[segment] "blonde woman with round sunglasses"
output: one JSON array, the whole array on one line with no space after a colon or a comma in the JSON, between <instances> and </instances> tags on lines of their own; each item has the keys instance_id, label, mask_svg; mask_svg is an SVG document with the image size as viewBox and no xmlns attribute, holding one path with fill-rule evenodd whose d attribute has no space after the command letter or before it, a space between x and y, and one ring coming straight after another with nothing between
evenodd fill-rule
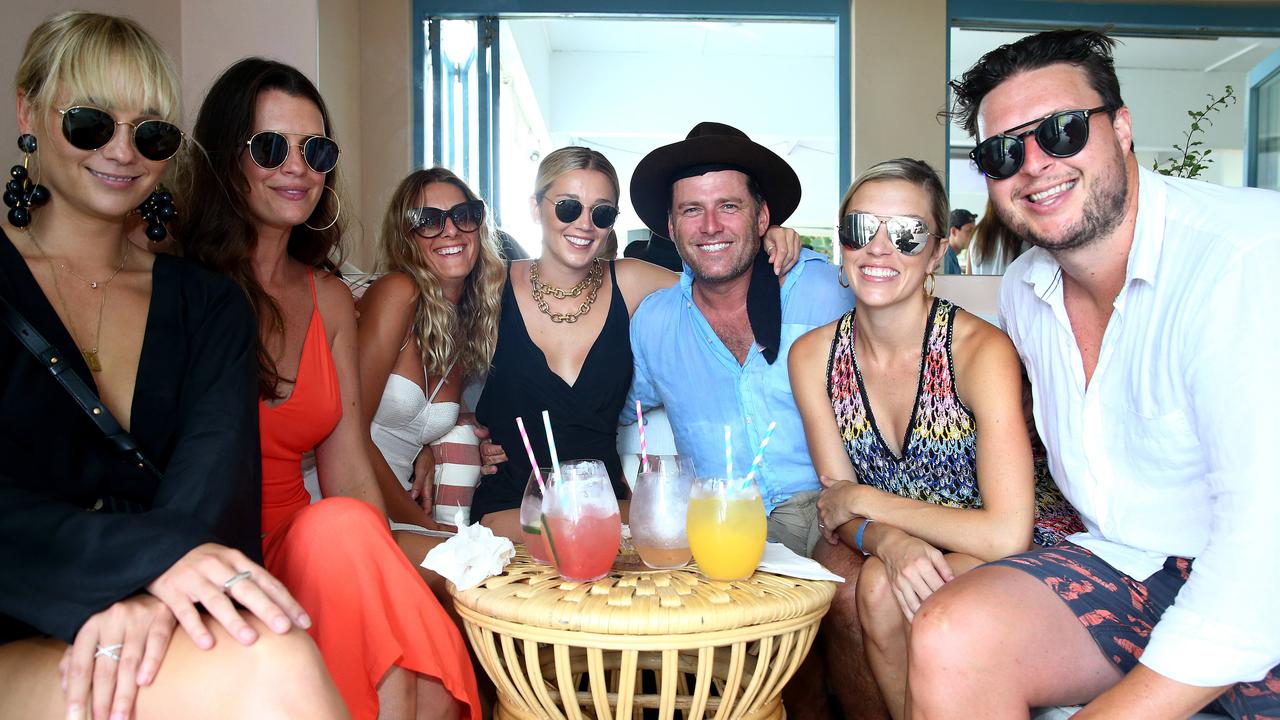
<instances>
[{"instance_id":1,"label":"blonde woman with round sunglasses","mask_svg":"<svg viewBox=\"0 0 1280 720\"><path fill-rule=\"evenodd\" d=\"M236 286L181 259L149 253L126 239L130 216L156 188L182 144L177 78L168 55L140 26L126 19L73 11L47 19L30 36L16 78L19 126L30 175L10 198L14 206L0 235L0 293L52 347L39 361L6 329L0 329L0 367L4 367L0 438L8 461L0 476L0 684L4 715L23 718L218 717L297 713L318 718L347 717L312 641L302 632L312 621L282 584L259 564L252 319ZM94 418L109 412L133 436L146 460L124 461L48 369L72 375L100 397L91 404Z\"/></svg>"},{"instance_id":2,"label":"blonde woman with round sunglasses","mask_svg":"<svg viewBox=\"0 0 1280 720\"><path fill-rule=\"evenodd\" d=\"M546 437L537 420L542 410L549 410L553 427L565 429L557 438L559 457L600 459L607 465L617 497L626 498L627 490L617 450L617 421L631 383L633 361L629 336L630 317L650 293L674 285L679 275L637 259L603 260L598 257L618 217L619 183L615 169L603 154L585 147L569 146L546 155L539 167L529 210L542 230L542 256L511 263L501 291L501 316L491 370L476 408L477 420L488 429L495 443L482 445L482 460L492 474L483 477L473 496L472 517L500 534L520 541L519 506L531 469L526 453L509 451L521 447L515 417L524 417L536 456L549 459ZM799 258L799 236L792 230L771 227L766 240L776 271L785 271Z\"/></svg>"}]
</instances>

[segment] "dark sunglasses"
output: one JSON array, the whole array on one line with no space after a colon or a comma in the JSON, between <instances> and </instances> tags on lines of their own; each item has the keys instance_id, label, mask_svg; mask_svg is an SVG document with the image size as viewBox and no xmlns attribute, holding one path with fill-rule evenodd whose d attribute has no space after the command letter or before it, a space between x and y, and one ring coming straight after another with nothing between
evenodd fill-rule
<instances>
[{"instance_id":1,"label":"dark sunglasses","mask_svg":"<svg viewBox=\"0 0 1280 720\"><path fill-rule=\"evenodd\" d=\"M275 131L261 131L251 136L247 143L251 158L261 169L272 170L278 168L286 162L291 148L295 144L288 141L288 135L305 138L300 147L303 159L309 168L315 172L325 174L331 172L336 166L338 160L339 148L336 142L327 137Z\"/></svg>"},{"instance_id":2,"label":"dark sunglasses","mask_svg":"<svg viewBox=\"0 0 1280 720\"><path fill-rule=\"evenodd\" d=\"M485 204L479 200L460 203L447 210L431 207L413 208L408 211L408 218L411 230L420 237L426 239L437 237L444 231L446 218L452 221L457 230L463 232L476 231L485 218Z\"/></svg>"},{"instance_id":3,"label":"dark sunglasses","mask_svg":"<svg viewBox=\"0 0 1280 720\"><path fill-rule=\"evenodd\" d=\"M616 206L608 204L600 204L590 208L590 218L593 225L598 228L603 229L612 227L620 212ZM555 202L554 206L556 217L563 223L571 223L577 220L582 214L584 206L579 200L566 198Z\"/></svg>"},{"instance_id":4,"label":"dark sunglasses","mask_svg":"<svg viewBox=\"0 0 1280 720\"><path fill-rule=\"evenodd\" d=\"M176 155L184 136L178 126L163 120L147 120L137 123L118 121L106 111L93 106L75 106L59 111L62 119L62 132L69 143L80 150L95 151L109 144L118 125L126 125L132 128L132 141L139 154L150 161L165 161Z\"/></svg>"},{"instance_id":5,"label":"dark sunglasses","mask_svg":"<svg viewBox=\"0 0 1280 720\"><path fill-rule=\"evenodd\" d=\"M982 173L992 179L999 180L1011 177L1021 168L1025 155L1024 138L1033 135L1042 150L1054 158L1065 158L1073 156L1084 150L1089 136L1089 118L1095 113L1112 111L1108 106L1100 106L1091 109L1062 111L1017 126L1001 134L993 136L978 144L969 156ZM1017 132L1034 125L1035 127L1024 132Z\"/></svg>"},{"instance_id":6,"label":"dark sunglasses","mask_svg":"<svg viewBox=\"0 0 1280 720\"><path fill-rule=\"evenodd\" d=\"M937 237L941 236L930 232L925 222L919 218L908 216L880 216L868 213L851 213L846 215L838 229L839 242L845 247L852 250L865 248L872 242L883 220L890 241L903 255L912 256L920 254L924 249L930 236Z\"/></svg>"}]
</instances>

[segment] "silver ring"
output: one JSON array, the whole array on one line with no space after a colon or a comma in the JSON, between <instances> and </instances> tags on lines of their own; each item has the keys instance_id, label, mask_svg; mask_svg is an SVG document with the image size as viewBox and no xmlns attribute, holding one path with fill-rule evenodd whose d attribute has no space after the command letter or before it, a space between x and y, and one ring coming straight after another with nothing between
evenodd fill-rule
<instances>
[{"instance_id":1,"label":"silver ring","mask_svg":"<svg viewBox=\"0 0 1280 720\"><path fill-rule=\"evenodd\" d=\"M230 592L231 588L237 583L243 580L251 578L251 571L243 571L236 574L223 583L222 586L224 592Z\"/></svg>"},{"instance_id":2,"label":"silver ring","mask_svg":"<svg viewBox=\"0 0 1280 720\"><path fill-rule=\"evenodd\" d=\"M106 657L118 662L121 658L117 651L121 650L123 646L122 642L117 644L105 645L100 644L96 646L95 659L99 657Z\"/></svg>"}]
</instances>

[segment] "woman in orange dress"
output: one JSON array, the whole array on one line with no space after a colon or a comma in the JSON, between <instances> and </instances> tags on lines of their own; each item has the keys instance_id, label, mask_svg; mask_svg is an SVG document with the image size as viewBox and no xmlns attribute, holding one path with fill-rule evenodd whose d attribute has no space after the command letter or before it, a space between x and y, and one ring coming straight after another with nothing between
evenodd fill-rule
<instances>
[{"instance_id":1,"label":"woman in orange dress","mask_svg":"<svg viewBox=\"0 0 1280 720\"><path fill-rule=\"evenodd\" d=\"M197 198L178 238L189 254L238 281L251 300L259 323L258 342L264 557L268 568L291 590L315 622L310 630L353 718L480 717L475 679L463 640L448 616L391 537L366 447L368 427L362 425L356 366L356 327L352 298L344 283L328 272L341 232L335 175L338 153L323 100L312 83L296 69L277 62L252 57L232 65L212 86L202 106L193 133L210 158L193 172L191 196ZM313 505L302 481L301 455L314 448L323 500Z\"/></svg>"}]
</instances>

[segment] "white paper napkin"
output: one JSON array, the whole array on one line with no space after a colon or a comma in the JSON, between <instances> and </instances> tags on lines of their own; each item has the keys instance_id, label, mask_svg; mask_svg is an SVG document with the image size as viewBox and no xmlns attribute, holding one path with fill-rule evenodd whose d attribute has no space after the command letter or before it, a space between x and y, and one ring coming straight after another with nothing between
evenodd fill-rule
<instances>
[{"instance_id":1,"label":"white paper napkin","mask_svg":"<svg viewBox=\"0 0 1280 720\"><path fill-rule=\"evenodd\" d=\"M434 571L452 582L458 590L471 589L489 577L501 574L515 554L513 543L509 539L495 536L489 528L477 523L469 526L461 525L457 534L429 551L421 563L422 567ZM455 522L461 522L461 512L455 518Z\"/></svg>"},{"instance_id":2,"label":"white paper napkin","mask_svg":"<svg viewBox=\"0 0 1280 720\"><path fill-rule=\"evenodd\" d=\"M766 546L762 559L758 566L758 570L785 576L811 580L825 580L839 582L845 582L842 577L831 572L814 560L800 556L781 543L768 542Z\"/></svg>"}]
</instances>

